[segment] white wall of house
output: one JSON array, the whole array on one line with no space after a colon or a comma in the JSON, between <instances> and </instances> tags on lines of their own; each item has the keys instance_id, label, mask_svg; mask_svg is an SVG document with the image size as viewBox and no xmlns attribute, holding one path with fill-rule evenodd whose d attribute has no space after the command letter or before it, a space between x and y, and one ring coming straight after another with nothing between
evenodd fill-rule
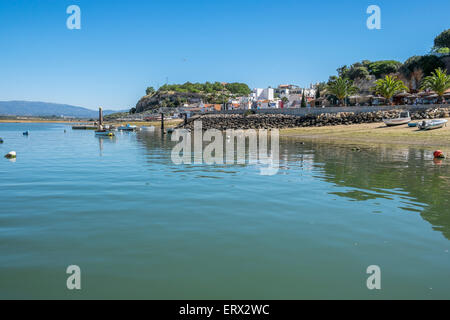
<instances>
[{"instance_id":1,"label":"white wall of house","mask_svg":"<svg viewBox=\"0 0 450 320\"><path fill-rule=\"evenodd\" d=\"M255 100L274 100L274 89L272 88L268 88L264 89L260 88L257 88L253 90L253 92Z\"/></svg>"}]
</instances>

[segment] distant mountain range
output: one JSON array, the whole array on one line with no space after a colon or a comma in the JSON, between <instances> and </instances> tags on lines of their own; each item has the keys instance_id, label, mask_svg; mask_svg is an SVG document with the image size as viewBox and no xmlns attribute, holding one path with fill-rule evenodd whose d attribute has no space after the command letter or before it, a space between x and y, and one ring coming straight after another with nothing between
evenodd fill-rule
<instances>
[{"instance_id":1,"label":"distant mountain range","mask_svg":"<svg viewBox=\"0 0 450 320\"><path fill-rule=\"evenodd\" d=\"M0 101L0 116L33 116L37 117L42 116L50 116L84 118L98 118L98 111L88 109L81 107L64 104L60 104L43 102L19 101ZM104 110L104 115L115 113L122 111Z\"/></svg>"}]
</instances>

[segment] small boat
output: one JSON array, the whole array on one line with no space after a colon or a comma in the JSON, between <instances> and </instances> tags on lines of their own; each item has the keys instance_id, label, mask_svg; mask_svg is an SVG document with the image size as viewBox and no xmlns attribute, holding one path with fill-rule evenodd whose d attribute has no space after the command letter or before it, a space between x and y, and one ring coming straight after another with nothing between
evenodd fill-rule
<instances>
[{"instance_id":1,"label":"small boat","mask_svg":"<svg viewBox=\"0 0 450 320\"><path fill-rule=\"evenodd\" d=\"M96 130L95 133L96 136L100 136L113 137L115 136L115 134L109 130Z\"/></svg>"},{"instance_id":2,"label":"small boat","mask_svg":"<svg viewBox=\"0 0 450 320\"><path fill-rule=\"evenodd\" d=\"M128 124L126 126L122 126L118 127L118 130L121 131L135 131L137 128L137 126Z\"/></svg>"},{"instance_id":3,"label":"small boat","mask_svg":"<svg viewBox=\"0 0 450 320\"><path fill-rule=\"evenodd\" d=\"M390 119L383 119L383 122L388 126L395 126L407 124L412 121L411 120L410 113L408 112L401 112L398 118Z\"/></svg>"},{"instance_id":4,"label":"small boat","mask_svg":"<svg viewBox=\"0 0 450 320\"><path fill-rule=\"evenodd\" d=\"M153 126L147 127L143 126L145 127L141 127L141 131L148 132L153 132L157 129Z\"/></svg>"},{"instance_id":5,"label":"small boat","mask_svg":"<svg viewBox=\"0 0 450 320\"><path fill-rule=\"evenodd\" d=\"M116 135L109 129L109 125L107 128L104 126L103 125L103 114L101 106L99 109L99 123L98 128L95 132L96 137L97 136L109 137L113 137Z\"/></svg>"},{"instance_id":6,"label":"small boat","mask_svg":"<svg viewBox=\"0 0 450 320\"><path fill-rule=\"evenodd\" d=\"M3 139L1 137L0 140L0 144L4 143Z\"/></svg>"},{"instance_id":7,"label":"small boat","mask_svg":"<svg viewBox=\"0 0 450 320\"><path fill-rule=\"evenodd\" d=\"M5 155L5 158L10 159L15 159L17 155L15 151L13 151L9 152L9 153Z\"/></svg>"},{"instance_id":8,"label":"small boat","mask_svg":"<svg viewBox=\"0 0 450 320\"><path fill-rule=\"evenodd\" d=\"M27 131L23 132L24 137L25 136L28 136L29 135L29 131Z\"/></svg>"},{"instance_id":9,"label":"small boat","mask_svg":"<svg viewBox=\"0 0 450 320\"><path fill-rule=\"evenodd\" d=\"M421 130L431 130L438 129L443 127L447 125L448 120L442 119L437 119L435 120L425 120L418 125L418 128Z\"/></svg>"},{"instance_id":10,"label":"small boat","mask_svg":"<svg viewBox=\"0 0 450 320\"><path fill-rule=\"evenodd\" d=\"M71 127L73 128L71 129L76 130L96 130L98 126L94 125L75 125Z\"/></svg>"}]
</instances>

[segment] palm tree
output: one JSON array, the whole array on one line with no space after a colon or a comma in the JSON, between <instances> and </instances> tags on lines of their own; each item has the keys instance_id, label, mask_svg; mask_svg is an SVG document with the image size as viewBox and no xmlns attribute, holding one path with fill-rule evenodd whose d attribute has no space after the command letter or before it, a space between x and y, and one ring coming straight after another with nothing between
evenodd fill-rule
<instances>
[{"instance_id":1,"label":"palm tree","mask_svg":"<svg viewBox=\"0 0 450 320\"><path fill-rule=\"evenodd\" d=\"M330 82L327 86L327 91L337 97L341 105L345 105L345 99L350 95L358 92L358 88L354 86L352 81L346 78L340 77Z\"/></svg>"},{"instance_id":2,"label":"palm tree","mask_svg":"<svg viewBox=\"0 0 450 320\"><path fill-rule=\"evenodd\" d=\"M433 91L439 96L439 100L442 101L443 99L443 95L445 94L446 90L450 89L450 75L447 75L445 71L440 68L435 70L430 76L424 78L421 88L424 90L428 89Z\"/></svg>"},{"instance_id":3,"label":"palm tree","mask_svg":"<svg viewBox=\"0 0 450 320\"><path fill-rule=\"evenodd\" d=\"M404 91L408 91L409 90L402 81L395 77L387 75L384 79L380 79L375 82L376 85L374 89L376 93L382 96L388 100L389 101L391 101L392 97L396 94Z\"/></svg>"}]
</instances>

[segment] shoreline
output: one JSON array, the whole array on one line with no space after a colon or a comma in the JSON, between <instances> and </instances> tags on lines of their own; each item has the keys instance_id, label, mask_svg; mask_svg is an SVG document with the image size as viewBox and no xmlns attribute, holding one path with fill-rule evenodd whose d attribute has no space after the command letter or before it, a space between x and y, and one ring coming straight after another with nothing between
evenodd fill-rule
<instances>
[{"instance_id":1,"label":"shoreline","mask_svg":"<svg viewBox=\"0 0 450 320\"><path fill-rule=\"evenodd\" d=\"M309 141L323 142L353 145L380 145L403 146L414 146L424 148L441 148L450 149L450 125L440 129L425 131L421 131L416 128L411 128L406 125L394 127L388 127L382 122L370 123L332 126L324 127L305 127L284 129L280 129L280 137L301 139ZM450 117L445 119L450 121Z\"/></svg>"},{"instance_id":2,"label":"shoreline","mask_svg":"<svg viewBox=\"0 0 450 320\"><path fill-rule=\"evenodd\" d=\"M416 128L411 128L405 125L394 127L386 127L383 122L376 122L374 123L368 123L344 125L313 127L301 127L280 129L280 138L293 138L308 141L339 144L346 145L373 145L408 146L412 146L424 148L445 149L450 150L450 124L443 128L429 131L420 131ZM3 123L58 123L72 125L84 122L71 122L59 120L0 120L0 124ZM131 125L160 127L160 121L152 121L150 122L130 122ZM169 128L173 127L182 122L182 120L169 120L164 123ZM110 124L119 125L124 123L108 122ZM450 118L446 118L450 122Z\"/></svg>"}]
</instances>

